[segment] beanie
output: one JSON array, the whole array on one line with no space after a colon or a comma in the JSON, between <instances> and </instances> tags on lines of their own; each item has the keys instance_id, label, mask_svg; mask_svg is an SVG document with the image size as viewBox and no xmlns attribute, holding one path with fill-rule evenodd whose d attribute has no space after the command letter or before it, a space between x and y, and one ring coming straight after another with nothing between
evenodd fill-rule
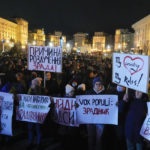
<instances>
[{"instance_id":1,"label":"beanie","mask_svg":"<svg viewBox=\"0 0 150 150\"><path fill-rule=\"evenodd\" d=\"M75 90L71 85L67 84L65 87L66 94L70 93L70 92Z\"/></svg>"},{"instance_id":2,"label":"beanie","mask_svg":"<svg viewBox=\"0 0 150 150\"><path fill-rule=\"evenodd\" d=\"M83 83L79 85L78 88L79 89L83 90L84 92L86 89L86 85Z\"/></svg>"},{"instance_id":3,"label":"beanie","mask_svg":"<svg viewBox=\"0 0 150 150\"><path fill-rule=\"evenodd\" d=\"M101 77L95 77L93 80L93 85L94 87L96 82L101 82L102 83L101 79L99 78Z\"/></svg>"},{"instance_id":4,"label":"beanie","mask_svg":"<svg viewBox=\"0 0 150 150\"><path fill-rule=\"evenodd\" d=\"M36 88L34 87L40 84L38 83L42 81L42 78L38 77L32 80L32 82L31 87L34 88Z\"/></svg>"}]
</instances>

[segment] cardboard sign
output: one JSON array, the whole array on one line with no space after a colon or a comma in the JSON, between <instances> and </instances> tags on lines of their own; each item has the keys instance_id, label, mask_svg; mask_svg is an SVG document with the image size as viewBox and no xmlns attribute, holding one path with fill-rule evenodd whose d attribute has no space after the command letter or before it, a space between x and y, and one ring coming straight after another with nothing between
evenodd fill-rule
<instances>
[{"instance_id":1,"label":"cardboard sign","mask_svg":"<svg viewBox=\"0 0 150 150\"><path fill-rule=\"evenodd\" d=\"M150 141L150 102L147 102L148 111L148 115L147 115L145 120L140 131L140 135L144 137L146 139Z\"/></svg>"},{"instance_id":2,"label":"cardboard sign","mask_svg":"<svg viewBox=\"0 0 150 150\"><path fill-rule=\"evenodd\" d=\"M1 128L0 133L1 134L12 136L13 135L12 132L12 123L13 109L13 105L14 101L13 98L13 94L6 93L2 92L0 92L0 120L1 118L0 124Z\"/></svg>"},{"instance_id":3,"label":"cardboard sign","mask_svg":"<svg viewBox=\"0 0 150 150\"><path fill-rule=\"evenodd\" d=\"M55 108L53 113L53 117L52 115L54 121L59 124L67 126L80 126L77 123L76 112L75 105L76 99L74 98L60 98L54 97L53 100L54 98Z\"/></svg>"},{"instance_id":4,"label":"cardboard sign","mask_svg":"<svg viewBox=\"0 0 150 150\"><path fill-rule=\"evenodd\" d=\"M139 91L146 93L148 92L148 88L149 70L149 56L139 55L124 54L118 53L113 53L113 72L112 81L117 84Z\"/></svg>"},{"instance_id":5,"label":"cardboard sign","mask_svg":"<svg viewBox=\"0 0 150 150\"><path fill-rule=\"evenodd\" d=\"M79 105L79 106L77 109L77 122L80 124L112 124L117 125L118 123L118 108L116 105L116 104L118 100L118 96L116 95L83 95L81 96L77 96L76 98Z\"/></svg>"},{"instance_id":6,"label":"cardboard sign","mask_svg":"<svg viewBox=\"0 0 150 150\"><path fill-rule=\"evenodd\" d=\"M47 115L50 110L49 106L50 104L50 97L47 96L33 95L20 94L18 95L19 101L19 106L16 111L16 119L20 121L24 121L36 123L41 123L41 125L44 121Z\"/></svg>"},{"instance_id":7,"label":"cardboard sign","mask_svg":"<svg viewBox=\"0 0 150 150\"><path fill-rule=\"evenodd\" d=\"M62 48L60 47L52 47L44 46L46 47L40 46L29 46L28 49L28 70L46 71L49 72L62 72Z\"/></svg>"}]
</instances>

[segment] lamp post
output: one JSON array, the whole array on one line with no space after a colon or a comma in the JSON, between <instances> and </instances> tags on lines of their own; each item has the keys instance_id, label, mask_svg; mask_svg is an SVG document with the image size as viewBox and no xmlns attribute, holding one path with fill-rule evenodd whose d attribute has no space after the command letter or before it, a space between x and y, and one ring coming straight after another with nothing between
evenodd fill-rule
<instances>
[{"instance_id":1,"label":"lamp post","mask_svg":"<svg viewBox=\"0 0 150 150\"><path fill-rule=\"evenodd\" d=\"M70 52L71 48L71 47L70 43L67 43L66 46L67 52Z\"/></svg>"},{"instance_id":2,"label":"lamp post","mask_svg":"<svg viewBox=\"0 0 150 150\"><path fill-rule=\"evenodd\" d=\"M36 41L33 41L33 45L35 46L37 44Z\"/></svg>"},{"instance_id":3,"label":"lamp post","mask_svg":"<svg viewBox=\"0 0 150 150\"><path fill-rule=\"evenodd\" d=\"M120 53L121 51L121 45L119 43L118 47Z\"/></svg>"},{"instance_id":4,"label":"lamp post","mask_svg":"<svg viewBox=\"0 0 150 150\"><path fill-rule=\"evenodd\" d=\"M54 46L52 42L49 42L49 46L52 47Z\"/></svg>"},{"instance_id":5,"label":"lamp post","mask_svg":"<svg viewBox=\"0 0 150 150\"><path fill-rule=\"evenodd\" d=\"M4 43L5 45L5 40L3 38L2 42L3 48L2 53L5 52Z\"/></svg>"}]
</instances>

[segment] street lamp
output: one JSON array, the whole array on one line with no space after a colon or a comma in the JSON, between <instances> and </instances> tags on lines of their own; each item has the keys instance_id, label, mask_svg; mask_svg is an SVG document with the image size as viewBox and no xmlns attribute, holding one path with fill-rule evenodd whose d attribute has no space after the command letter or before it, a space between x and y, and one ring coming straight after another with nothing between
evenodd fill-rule
<instances>
[{"instance_id":1,"label":"street lamp","mask_svg":"<svg viewBox=\"0 0 150 150\"><path fill-rule=\"evenodd\" d=\"M118 45L119 53L121 49L121 44Z\"/></svg>"},{"instance_id":2,"label":"street lamp","mask_svg":"<svg viewBox=\"0 0 150 150\"><path fill-rule=\"evenodd\" d=\"M2 42L3 48L2 52L5 52L4 48L5 40L3 38Z\"/></svg>"},{"instance_id":3,"label":"street lamp","mask_svg":"<svg viewBox=\"0 0 150 150\"><path fill-rule=\"evenodd\" d=\"M68 42L66 45L66 48L70 49L68 48L70 48L70 44Z\"/></svg>"},{"instance_id":4,"label":"street lamp","mask_svg":"<svg viewBox=\"0 0 150 150\"><path fill-rule=\"evenodd\" d=\"M70 43L67 43L66 46L67 51L69 52L71 48L71 47Z\"/></svg>"},{"instance_id":5,"label":"street lamp","mask_svg":"<svg viewBox=\"0 0 150 150\"><path fill-rule=\"evenodd\" d=\"M36 41L33 41L33 45L36 45Z\"/></svg>"},{"instance_id":6,"label":"street lamp","mask_svg":"<svg viewBox=\"0 0 150 150\"><path fill-rule=\"evenodd\" d=\"M111 48L110 45L107 45L107 49L110 49Z\"/></svg>"},{"instance_id":7,"label":"street lamp","mask_svg":"<svg viewBox=\"0 0 150 150\"><path fill-rule=\"evenodd\" d=\"M53 43L51 42L49 42L49 46L52 47L53 47Z\"/></svg>"}]
</instances>

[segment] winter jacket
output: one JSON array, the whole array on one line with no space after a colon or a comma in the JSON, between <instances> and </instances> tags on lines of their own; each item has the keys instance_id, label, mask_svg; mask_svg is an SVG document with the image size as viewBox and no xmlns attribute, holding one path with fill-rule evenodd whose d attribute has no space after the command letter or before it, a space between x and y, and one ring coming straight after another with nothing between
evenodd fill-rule
<instances>
[{"instance_id":1,"label":"winter jacket","mask_svg":"<svg viewBox=\"0 0 150 150\"><path fill-rule=\"evenodd\" d=\"M139 99L134 98L134 99L130 104L125 103L127 102L121 101L119 108L119 109L123 109L118 111L122 111L126 106L126 109L128 104L128 109L129 110L125 109L127 112L125 123L125 135L127 139L134 143L140 142L138 143L142 142L142 137L140 135L140 130L142 126L144 120L146 116L147 110L146 100L142 99L143 98Z\"/></svg>"}]
</instances>

